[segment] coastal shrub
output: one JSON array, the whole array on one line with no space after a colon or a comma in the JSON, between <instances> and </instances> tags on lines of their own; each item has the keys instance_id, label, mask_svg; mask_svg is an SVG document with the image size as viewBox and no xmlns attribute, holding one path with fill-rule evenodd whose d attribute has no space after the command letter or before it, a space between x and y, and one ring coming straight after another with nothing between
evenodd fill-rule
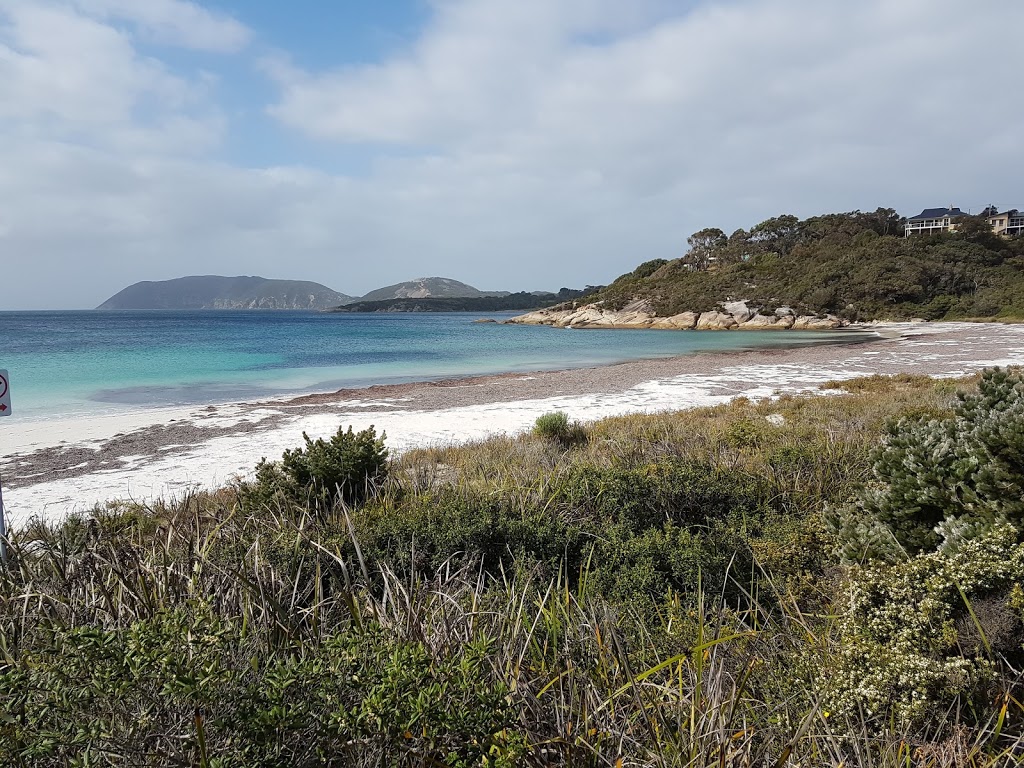
<instances>
[{"instance_id":1,"label":"coastal shrub","mask_svg":"<svg viewBox=\"0 0 1024 768\"><path fill-rule=\"evenodd\" d=\"M730 518L740 521L758 517L768 509L766 488L756 479L744 474L678 458L667 458L639 466L602 468L587 466L576 468L555 490L551 501L568 517L585 520L595 526L619 521L636 531L660 526L667 522L679 525L704 526L713 521Z\"/></svg>"},{"instance_id":2,"label":"coastal shrub","mask_svg":"<svg viewBox=\"0 0 1024 768\"><path fill-rule=\"evenodd\" d=\"M854 563L870 557L893 560L939 548L951 549L1005 520L1020 529L1024 519L1024 378L1020 369L995 369L982 373L976 394L960 394L951 418L904 418L892 426L882 445L873 454L873 480L854 502L830 516L845 559Z\"/></svg>"},{"instance_id":3,"label":"coastal shrub","mask_svg":"<svg viewBox=\"0 0 1024 768\"><path fill-rule=\"evenodd\" d=\"M643 279L648 277L656 272L662 267L668 263L667 259L660 258L647 261L638 266L631 274L632 278Z\"/></svg>"},{"instance_id":4,"label":"coastal shrub","mask_svg":"<svg viewBox=\"0 0 1024 768\"><path fill-rule=\"evenodd\" d=\"M580 422L571 421L565 412L551 412L537 418L533 431L535 435L555 442L566 448L586 442L587 436L586 430Z\"/></svg>"},{"instance_id":5,"label":"coastal shrub","mask_svg":"<svg viewBox=\"0 0 1024 768\"><path fill-rule=\"evenodd\" d=\"M377 436L373 426L356 433L350 425L347 430L340 428L328 441L321 438L314 440L303 432L305 447L285 450L280 462L269 462L264 459L257 465L255 483L245 489L258 501L265 503L282 496L297 503L308 503L316 507L329 507L339 501L351 505L361 502L386 477L388 470L388 451L384 444L386 433Z\"/></svg>"},{"instance_id":6,"label":"coastal shrub","mask_svg":"<svg viewBox=\"0 0 1024 768\"><path fill-rule=\"evenodd\" d=\"M692 592L700 574L706 584L721 587L730 563L749 565L749 537L768 534L762 522L787 513L771 506L769 489L762 483L742 474L669 458L629 469L577 466L539 492L526 496L514 487L488 493L474 493L459 487L440 487L430 492L383 499L353 511L351 517L363 554L369 562L385 562L403 576L419 569L429 573L471 562L495 578L516 565L538 568L548 576L562 572L568 584L576 584L583 572L600 593L622 599L658 602L671 590Z\"/></svg>"},{"instance_id":7,"label":"coastal shrub","mask_svg":"<svg viewBox=\"0 0 1024 768\"><path fill-rule=\"evenodd\" d=\"M924 721L958 702L971 704L990 697L1000 664L1018 669L1024 657L1024 632L1016 597L1024 593L1024 380L1019 369L989 369L981 375L976 393L959 393L952 415L946 418L910 417L895 422L873 454L873 480L853 502L828 516L843 558L850 566L844 588L837 659L829 660L831 706L850 715L859 708L908 721Z\"/></svg>"},{"instance_id":8,"label":"coastal shrub","mask_svg":"<svg viewBox=\"0 0 1024 768\"><path fill-rule=\"evenodd\" d=\"M845 584L839 605L839 631L834 647L835 654L821 657L821 674L826 681L826 706L832 711L854 717L859 711L919 723L939 716L957 703L978 705L981 712L1000 694L1022 695L1005 675L1002 690L994 690L1000 666L1018 669L1024 656L1024 628L1015 598L1024 588L1024 549L1012 524L995 524L954 552L933 551L896 564L879 563L853 567Z\"/></svg>"},{"instance_id":9,"label":"coastal shrub","mask_svg":"<svg viewBox=\"0 0 1024 768\"><path fill-rule=\"evenodd\" d=\"M545 510L542 504L524 509L513 506L508 499L473 494L457 488L442 488L432 493L406 498L397 503L370 505L354 512L352 518L360 547L368 561L387 564L403 576L416 571L435 573L446 565L457 567L468 562L476 563L484 572L497 576L517 558L556 572L562 559L577 563L583 544L581 530Z\"/></svg>"},{"instance_id":10,"label":"coastal shrub","mask_svg":"<svg viewBox=\"0 0 1024 768\"><path fill-rule=\"evenodd\" d=\"M333 630L310 647L294 646L270 651L232 620L217 615L207 605L190 603L119 628L82 627L56 630L51 641L14 661L0 662L0 700L5 702L0 726L0 757L6 765L44 766L125 764L255 766L347 764L480 766L501 764L493 756L514 757L517 752L515 700L506 684L491 673L486 659L493 650L483 637L433 650L423 643L394 636L378 625Z\"/></svg>"}]
</instances>

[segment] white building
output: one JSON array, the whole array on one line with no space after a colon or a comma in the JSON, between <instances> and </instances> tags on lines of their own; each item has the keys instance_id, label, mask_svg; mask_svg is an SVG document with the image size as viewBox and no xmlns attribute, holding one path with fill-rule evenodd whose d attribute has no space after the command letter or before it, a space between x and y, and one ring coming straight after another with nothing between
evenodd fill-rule
<instances>
[{"instance_id":1,"label":"white building","mask_svg":"<svg viewBox=\"0 0 1024 768\"><path fill-rule=\"evenodd\" d=\"M927 235L955 231L960 217L971 215L958 208L951 206L947 208L926 209L916 216L909 218L906 223L905 236L922 234ZM996 235L1017 236L1024 234L1024 214L1014 208L1000 214L994 206L988 206L980 215L987 220Z\"/></svg>"},{"instance_id":2,"label":"white building","mask_svg":"<svg viewBox=\"0 0 1024 768\"><path fill-rule=\"evenodd\" d=\"M956 228L956 219L967 214L956 207L925 209L922 213L908 219L906 223L905 234L906 238L917 234L934 234L952 231Z\"/></svg>"}]
</instances>

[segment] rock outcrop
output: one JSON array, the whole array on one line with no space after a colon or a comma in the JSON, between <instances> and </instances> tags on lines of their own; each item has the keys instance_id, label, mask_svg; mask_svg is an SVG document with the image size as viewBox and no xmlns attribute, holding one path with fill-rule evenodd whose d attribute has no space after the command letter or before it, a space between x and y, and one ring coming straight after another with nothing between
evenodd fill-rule
<instances>
[{"instance_id":1,"label":"rock outcrop","mask_svg":"<svg viewBox=\"0 0 1024 768\"><path fill-rule=\"evenodd\" d=\"M731 314L727 312L710 311L701 313L698 319L696 327L697 330L729 330L737 327L741 324L738 319Z\"/></svg>"},{"instance_id":2,"label":"rock outcrop","mask_svg":"<svg viewBox=\"0 0 1024 768\"><path fill-rule=\"evenodd\" d=\"M769 314L763 314L756 309L749 307L745 301L721 302L718 309L706 312L685 312L671 316L657 316L647 300L637 300L618 310L603 307L599 304L592 304L570 309L560 308L541 309L511 318L503 322L510 324L541 325L572 329L593 328L644 328L674 330L831 330L847 325L846 321L831 314L820 317L812 315L798 316L789 307L780 307Z\"/></svg>"}]
</instances>

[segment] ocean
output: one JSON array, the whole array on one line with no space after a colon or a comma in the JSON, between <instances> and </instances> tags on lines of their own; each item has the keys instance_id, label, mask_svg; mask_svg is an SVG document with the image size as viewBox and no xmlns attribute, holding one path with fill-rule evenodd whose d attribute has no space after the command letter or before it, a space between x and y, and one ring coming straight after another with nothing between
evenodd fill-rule
<instances>
[{"instance_id":1,"label":"ocean","mask_svg":"<svg viewBox=\"0 0 1024 768\"><path fill-rule=\"evenodd\" d=\"M0 367L10 371L14 413L23 418L58 418L121 412L142 408L244 401L364 386L497 373L587 367L633 359L678 356L700 351L793 346L862 339L865 335L846 332L699 332L596 330L573 331L540 327L473 323L480 318L501 318L515 314L427 313L397 314L337 314L296 311L49 311L0 313Z\"/></svg>"}]
</instances>

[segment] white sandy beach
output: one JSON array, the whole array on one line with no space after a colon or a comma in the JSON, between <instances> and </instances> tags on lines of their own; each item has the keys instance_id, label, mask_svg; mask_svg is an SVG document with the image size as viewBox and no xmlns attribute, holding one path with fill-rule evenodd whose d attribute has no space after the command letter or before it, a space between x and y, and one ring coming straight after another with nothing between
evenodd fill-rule
<instances>
[{"instance_id":1,"label":"white sandy beach","mask_svg":"<svg viewBox=\"0 0 1024 768\"><path fill-rule=\"evenodd\" d=\"M278 458L283 450L301 444L303 432L325 438L345 424L360 429L372 424L386 431L391 451L479 439L498 433L515 433L529 428L540 414L560 409L576 419L589 420L632 412L653 412L721 403L739 395L756 398L818 389L823 382L877 373L911 372L945 377L963 375L992 365L1024 365L1024 325L943 323L878 325L879 340L862 344L708 354L635 362L597 368L348 391L286 401L138 411L129 414L85 419L19 422L15 416L0 423L1 463L8 518L13 525L37 515L54 519L114 498L149 499L177 495L192 487L214 488L250 472L261 457Z\"/></svg>"}]
</instances>

